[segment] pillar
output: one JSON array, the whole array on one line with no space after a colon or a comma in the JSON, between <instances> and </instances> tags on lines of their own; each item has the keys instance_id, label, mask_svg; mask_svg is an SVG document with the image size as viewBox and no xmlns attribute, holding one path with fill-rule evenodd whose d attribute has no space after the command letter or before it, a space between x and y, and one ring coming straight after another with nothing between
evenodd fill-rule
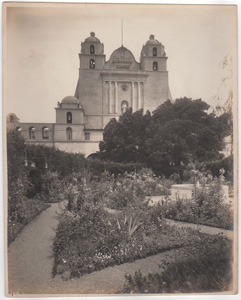
<instances>
[{"instance_id":1,"label":"pillar","mask_svg":"<svg viewBox=\"0 0 241 300\"><path fill-rule=\"evenodd\" d=\"M118 86L116 81L115 83L115 114L118 114L118 98L117 100L118 97L117 92L117 88Z\"/></svg>"},{"instance_id":2,"label":"pillar","mask_svg":"<svg viewBox=\"0 0 241 300\"><path fill-rule=\"evenodd\" d=\"M109 104L109 114L113 113L112 112L112 106L111 91L111 81L108 82L109 86L108 92L108 96L109 100L108 98Z\"/></svg>"},{"instance_id":3,"label":"pillar","mask_svg":"<svg viewBox=\"0 0 241 300\"><path fill-rule=\"evenodd\" d=\"M134 101L135 103L134 94L134 82L132 82L132 102L131 107L132 105L132 110L134 113L135 109L135 105Z\"/></svg>"},{"instance_id":4,"label":"pillar","mask_svg":"<svg viewBox=\"0 0 241 300\"><path fill-rule=\"evenodd\" d=\"M138 84L138 110L141 109L142 104L141 101L142 103L141 98L141 93L140 86L140 82L136 83Z\"/></svg>"}]
</instances>

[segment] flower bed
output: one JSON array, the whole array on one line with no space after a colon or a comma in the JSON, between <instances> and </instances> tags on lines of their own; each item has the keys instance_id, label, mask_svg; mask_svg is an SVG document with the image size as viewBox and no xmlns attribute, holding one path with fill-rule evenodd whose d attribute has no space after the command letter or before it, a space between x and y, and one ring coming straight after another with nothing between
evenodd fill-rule
<instances>
[{"instance_id":1,"label":"flower bed","mask_svg":"<svg viewBox=\"0 0 241 300\"><path fill-rule=\"evenodd\" d=\"M138 294L141 293L196 293L219 292L227 291L232 289L232 245L231 241L219 236L212 237L208 236L202 236L201 240L197 243L196 242L191 246L187 246L177 253L173 253L174 258L172 262L168 263L163 261L160 262L160 272L153 274L149 273L146 277L139 271L133 276L126 274L126 280L124 289L118 293Z\"/></svg>"},{"instance_id":2,"label":"flower bed","mask_svg":"<svg viewBox=\"0 0 241 300\"><path fill-rule=\"evenodd\" d=\"M109 213L99 206L84 205L81 210L77 213L66 211L61 216L54 245L55 261L55 265L53 271L54 274L62 274L65 279L82 276L84 274L103 269L109 266L130 262L161 252L182 247L194 241L198 241L200 237L199 233L189 229L179 229L166 225L161 218L161 213L156 208L142 207L133 211L123 211L117 215Z\"/></svg>"},{"instance_id":3,"label":"flower bed","mask_svg":"<svg viewBox=\"0 0 241 300\"><path fill-rule=\"evenodd\" d=\"M175 206L161 205L153 207L148 206L147 196L152 195L153 191L159 190L163 195L167 195L167 182L163 185L163 180L156 178L149 170L145 169L137 173L125 174L116 178L107 172L103 173L102 177L95 180L87 174L74 174L65 181L66 189L65 197L68 201L66 209L59 217L59 222L53 247L55 260L53 274L61 274L66 279L76 277L114 265L129 262L161 252L182 247L188 244L199 243L202 237L199 233L190 229L186 229L169 226L164 221L163 216L172 216L177 217L180 212L185 213L184 203L176 202ZM213 197L212 205L209 210L210 201L206 203L206 195L198 193L195 202L194 211L199 218L213 216L217 213L216 209L220 203L216 185L214 189L209 188L209 199Z\"/></svg>"},{"instance_id":4,"label":"flower bed","mask_svg":"<svg viewBox=\"0 0 241 300\"><path fill-rule=\"evenodd\" d=\"M167 201L163 207L163 212L166 218L168 218L186 222L199 224L228 229L231 229L233 225L233 217L232 206L230 203L226 203L225 196L222 189L222 183L219 179L215 179L215 180L211 182L208 189L204 187L196 188L194 187L192 199L182 199L178 197L173 201Z\"/></svg>"},{"instance_id":5,"label":"flower bed","mask_svg":"<svg viewBox=\"0 0 241 300\"><path fill-rule=\"evenodd\" d=\"M35 199L29 199L25 198L19 200L16 205L16 211L8 217L8 244L10 244L17 236L25 226L39 214L44 210L48 208L50 205L45 203L42 201Z\"/></svg>"}]
</instances>

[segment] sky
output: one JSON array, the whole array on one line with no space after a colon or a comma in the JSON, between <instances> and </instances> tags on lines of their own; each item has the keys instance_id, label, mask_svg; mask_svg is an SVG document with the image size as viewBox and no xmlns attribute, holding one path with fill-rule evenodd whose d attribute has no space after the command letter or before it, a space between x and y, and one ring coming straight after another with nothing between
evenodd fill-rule
<instances>
[{"instance_id":1,"label":"sky","mask_svg":"<svg viewBox=\"0 0 241 300\"><path fill-rule=\"evenodd\" d=\"M17 3L9 5L6 11L3 45L4 69L4 115L12 112L16 114L21 122L55 122L55 107L65 96L74 95L78 78L79 59L78 55L83 41L94 31L96 35L104 45L104 51L107 61L112 52L121 46L121 19L123 19L123 44L134 54L135 58L139 63L141 49L152 33L165 46L165 50L168 57L167 66L169 73L169 84L173 100L184 96L194 99L200 98L210 104L216 103L214 99L219 98L221 106L228 97L229 90L234 88L236 79L235 74L237 49L236 12L235 6L212 5L155 5L127 4L123 5L113 4L47 4L25 4L24 7Z\"/></svg>"}]
</instances>

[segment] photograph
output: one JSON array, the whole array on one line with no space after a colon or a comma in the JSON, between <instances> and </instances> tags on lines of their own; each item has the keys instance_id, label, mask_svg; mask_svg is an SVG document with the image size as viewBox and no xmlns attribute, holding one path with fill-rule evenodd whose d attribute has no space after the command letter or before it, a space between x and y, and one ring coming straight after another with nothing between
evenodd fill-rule
<instances>
[{"instance_id":1,"label":"photograph","mask_svg":"<svg viewBox=\"0 0 241 300\"><path fill-rule=\"evenodd\" d=\"M238 28L237 4L151 4L13 2L2 2L2 12L3 110L2 114L4 201L5 296L17 298L30 297L140 296L217 295L234 295L238 293Z\"/></svg>"}]
</instances>

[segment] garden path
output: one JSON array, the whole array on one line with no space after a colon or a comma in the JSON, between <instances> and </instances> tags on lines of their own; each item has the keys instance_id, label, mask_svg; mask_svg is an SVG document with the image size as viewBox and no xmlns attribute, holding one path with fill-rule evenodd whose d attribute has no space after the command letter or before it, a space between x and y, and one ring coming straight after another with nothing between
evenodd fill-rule
<instances>
[{"instance_id":1,"label":"garden path","mask_svg":"<svg viewBox=\"0 0 241 300\"><path fill-rule=\"evenodd\" d=\"M151 270L152 273L161 272L159 265L162 260L168 262L173 260L177 254L179 259L185 258L185 250L181 249L173 250L151 256L147 258L138 260L132 263L127 263L117 266L110 267L103 270L86 275L72 280L64 281L60 275L53 278L51 273L53 264L52 245L55 234L54 229L58 225L57 213L61 208L59 204L52 204L51 207L44 211L29 224L24 229L15 240L9 245L8 251L9 293L18 294L26 294L30 295L37 294L47 294L51 295L56 294L80 294L84 295L97 294L113 294L123 289L125 279L124 275L127 273L132 275L139 270L146 276Z\"/></svg>"},{"instance_id":2,"label":"garden path","mask_svg":"<svg viewBox=\"0 0 241 300\"><path fill-rule=\"evenodd\" d=\"M187 223L185 222L168 219L165 219L167 223L167 224L181 228L189 228L200 231L202 233L213 235L221 234L226 237L230 239L233 239L233 231L220 228L217 228L209 226L203 225L199 225L191 223Z\"/></svg>"}]
</instances>

